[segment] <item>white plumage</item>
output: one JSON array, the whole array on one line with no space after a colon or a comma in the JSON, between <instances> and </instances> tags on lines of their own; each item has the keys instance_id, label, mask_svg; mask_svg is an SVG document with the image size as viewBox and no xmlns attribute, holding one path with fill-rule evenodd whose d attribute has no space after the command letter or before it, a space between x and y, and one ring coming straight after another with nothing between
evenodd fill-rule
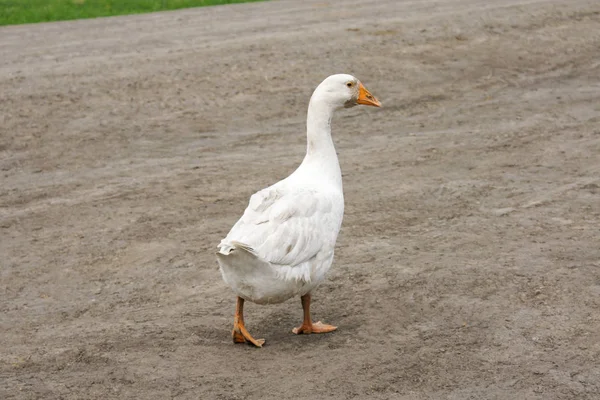
<instances>
[{"instance_id":1,"label":"white plumage","mask_svg":"<svg viewBox=\"0 0 600 400\"><path fill-rule=\"evenodd\" d=\"M293 175L286 179L253 195L244 214L221 243L217 254L223 278L241 298L260 304L279 303L297 295L304 295L320 283L329 269L333 260L334 248L343 217L343 196L341 187L304 184Z\"/></svg>"},{"instance_id":2,"label":"white plumage","mask_svg":"<svg viewBox=\"0 0 600 400\"><path fill-rule=\"evenodd\" d=\"M380 106L379 102L371 95L357 79L348 74L331 75L317 87L310 100L307 118L307 153L301 165L287 178L252 195L244 214L218 246L217 258L224 281L228 284L239 297L260 304L279 303L298 295L303 296L322 282L333 261L335 244L342 222L344 206L341 171L331 135L331 118L336 109L362 104ZM236 328L234 325L234 341L245 340L236 336Z\"/></svg>"}]
</instances>

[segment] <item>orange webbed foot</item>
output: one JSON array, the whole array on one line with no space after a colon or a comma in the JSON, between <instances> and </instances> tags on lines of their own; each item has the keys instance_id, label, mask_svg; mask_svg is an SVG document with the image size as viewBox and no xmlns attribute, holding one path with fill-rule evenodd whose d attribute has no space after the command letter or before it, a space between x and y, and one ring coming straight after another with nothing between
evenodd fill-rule
<instances>
[{"instance_id":1,"label":"orange webbed foot","mask_svg":"<svg viewBox=\"0 0 600 400\"><path fill-rule=\"evenodd\" d=\"M234 343L246 343L251 344L259 348L261 348L265 341L264 339L254 339L246 329L244 323L243 315L243 311L244 299L238 296L236 306L236 310L234 320L234 325L232 333L232 338Z\"/></svg>"},{"instance_id":2,"label":"orange webbed foot","mask_svg":"<svg viewBox=\"0 0 600 400\"><path fill-rule=\"evenodd\" d=\"M239 324L235 326L232 332L233 343L247 343L255 346L260 348L265 344L265 339L254 339L248 332L243 324Z\"/></svg>"},{"instance_id":3,"label":"orange webbed foot","mask_svg":"<svg viewBox=\"0 0 600 400\"><path fill-rule=\"evenodd\" d=\"M301 334L326 333L331 332L337 329L337 327L332 325L324 324L320 321L314 323L309 323L311 324L304 323L299 327L293 329L292 332L295 334Z\"/></svg>"}]
</instances>

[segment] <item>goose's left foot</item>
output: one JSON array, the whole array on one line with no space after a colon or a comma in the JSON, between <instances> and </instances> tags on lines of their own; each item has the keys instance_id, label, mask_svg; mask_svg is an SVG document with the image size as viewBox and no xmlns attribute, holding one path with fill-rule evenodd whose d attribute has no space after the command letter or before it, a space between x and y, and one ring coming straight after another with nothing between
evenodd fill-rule
<instances>
[{"instance_id":1,"label":"goose's left foot","mask_svg":"<svg viewBox=\"0 0 600 400\"><path fill-rule=\"evenodd\" d=\"M304 313L304 319L303 324L299 327L293 329L292 332L295 334L303 334L322 333L326 333L331 332L337 329L337 327L332 325L324 324L320 321L313 324L310 314L310 305L311 297L310 293L309 293L301 297L302 304Z\"/></svg>"},{"instance_id":2,"label":"goose's left foot","mask_svg":"<svg viewBox=\"0 0 600 400\"><path fill-rule=\"evenodd\" d=\"M243 309L244 299L238 296L236 306L236 311L234 321L234 327L232 333L233 343L248 343L260 348L265 343L264 339L254 339L246 329L243 318Z\"/></svg>"},{"instance_id":3,"label":"goose's left foot","mask_svg":"<svg viewBox=\"0 0 600 400\"><path fill-rule=\"evenodd\" d=\"M248 343L260 348L264 345L266 339L254 339L245 328L245 325L234 326L232 333L233 341L235 343Z\"/></svg>"}]
</instances>

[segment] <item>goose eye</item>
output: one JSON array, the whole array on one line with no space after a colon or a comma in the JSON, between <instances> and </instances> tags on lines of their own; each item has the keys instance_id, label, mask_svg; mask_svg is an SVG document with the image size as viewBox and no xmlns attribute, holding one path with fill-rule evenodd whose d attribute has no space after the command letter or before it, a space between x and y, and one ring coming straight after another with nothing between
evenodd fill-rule
<instances>
[{"instance_id":1,"label":"goose eye","mask_svg":"<svg viewBox=\"0 0 600 400\"><path fill-rule=\"evenodd\" d=\"M347 81L346 86L350 88L354 86L354 83L352 82L348 82Z\"/></svg>"}]
</instances>

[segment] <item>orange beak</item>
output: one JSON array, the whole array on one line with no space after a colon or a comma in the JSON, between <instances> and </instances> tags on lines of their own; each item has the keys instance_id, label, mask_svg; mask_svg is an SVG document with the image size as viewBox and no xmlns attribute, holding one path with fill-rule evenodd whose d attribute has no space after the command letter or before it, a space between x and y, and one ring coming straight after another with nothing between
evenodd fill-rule
<instances>
[{"instance_id":1,"label":"orange beak","mask_svg":"<svg viewBox=\"0 0 600 400\"><path fill-rule=\"evenodd\" d=\"M364 87L362 83L359 83L359 95L357 101L358 104L367 105L378 107L381 107L381 103Z\"/></svg>"}]
</instances>

